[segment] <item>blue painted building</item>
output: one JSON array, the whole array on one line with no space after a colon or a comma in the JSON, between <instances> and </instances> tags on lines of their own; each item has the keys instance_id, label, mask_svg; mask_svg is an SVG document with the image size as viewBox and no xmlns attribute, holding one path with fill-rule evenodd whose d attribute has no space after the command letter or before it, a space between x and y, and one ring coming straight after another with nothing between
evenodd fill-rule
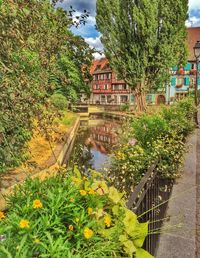
<instances>
[{"instance_id":1,"label":"blue painted building","mask_svg":"<svg viewBox=\"0 0 200 258\"><path fill-rule=\"evenodd\" d=\"M187 64L183 67L180 68L176 67L171 68L170 72L171 74L171 80L169 85L167 85L166 90L166 103L170 103L176 100L182 99L186 96L190 95L191 92L194 91L196 83L196 76L197 72L199 75L198 82L198 86L200 90L200 63L197 68L193 48L194 46L197 41L200 41L200 27L191 27L187 29L188 35L187 41L189 53L189 56Z\"/></svg>"}]
</instances>

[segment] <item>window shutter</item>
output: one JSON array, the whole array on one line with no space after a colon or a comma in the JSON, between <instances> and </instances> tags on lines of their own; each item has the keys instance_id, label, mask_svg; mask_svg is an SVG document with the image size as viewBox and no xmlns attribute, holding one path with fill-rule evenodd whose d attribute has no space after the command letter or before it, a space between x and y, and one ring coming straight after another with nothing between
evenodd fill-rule
<instances>
[{"instance_id":1,"label":"window shutter","mask_svg":"<svg viewBox=\"0 0 200 258\"><path fill-rule=\"evenodd\" d=\"M135 102L135 96L133 95L131 95L131 102Z\"/></svg>"},{"instance_id":2,"label":"window shutter","mask_svg":"<svg viewBox=\"0 0 200 258\"><path fill-rule=\"evenodd\" d=\"M176 86L176 77L171 77L171 84L172 86Z\"/></svg>"},{"instance_id":3,"label":"window shutter","mask_svg":"<svg viewBox=\"0 0 200 258\"><path fill-rule=\"evenodd\" d=\"M200 87L200 78L198 78L198 84Z\"/></svg>"},{"instance_id":4,"label":"window shutter","mask_svg":"<svg viewBox=\"0 0 200 258\"><path fill-rule=\"evenodd\" d=\"M176 71L177 70L177 66L173 66L172 69L172 71Z\"/></svg>"},{"instance_id":5,"label":"window shutter","mask_svg":"<svg viewBox=\"0 0 200 258\"><path fill-rule=\"evenodd\" d=\"M191 64L189 63L188 62L184 68L185 71L187 71L191 70Z\"/></svg>"},{"instance_id":6,"label":"window shutter","mask_svg":"<svg viewBox=\"0 0 200 258\"><path fill-rule=\"evenodd\" d=\"M184 80L184 84L185 86L189 86L190 84L190 78L188 77L187 76Z\"/></svg>"},{"instance_id":7,"label":"window shutter","mask_svg":"<svg viewBox=\"0 0 200 258\"><path fill-rule=\"evenodd\" d=\"M200 72L200 62L198 65L198 69Z\"/></svg>"}]
</instances>

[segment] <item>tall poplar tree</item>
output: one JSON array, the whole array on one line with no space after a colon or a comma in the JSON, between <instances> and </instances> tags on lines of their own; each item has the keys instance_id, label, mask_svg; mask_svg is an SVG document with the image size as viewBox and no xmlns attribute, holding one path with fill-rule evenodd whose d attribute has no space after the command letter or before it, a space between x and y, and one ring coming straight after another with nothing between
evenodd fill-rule
<instances>
[{"instance_id":1,"label":"tall poplar tree","mask_svg":"<svg viewBox=\"0 0 200 258\"><path fill-rule=\"evenodd\" d=\"M185 21L187 18L188 4L188 0L167 1L163 0L109 0L97 0L97 14L96 18L98 30L102 33L101 40L104 46L105 53L109 60L111 65L117 73L119 78L124 79L129 86L134 92L136 100L136 107L140 110L146 110L145 94L152 88L161 84L168 78L168 69L175 65L183 63L186 59L186 51L185 44L186 34Z\"/></svg>"}]
</instances>

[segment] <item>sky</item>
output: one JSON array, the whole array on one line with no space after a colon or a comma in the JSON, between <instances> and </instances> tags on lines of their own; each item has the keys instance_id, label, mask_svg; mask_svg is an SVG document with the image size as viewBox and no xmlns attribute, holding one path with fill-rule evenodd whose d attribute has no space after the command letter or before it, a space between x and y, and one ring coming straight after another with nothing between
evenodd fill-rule
<instances>
[{"instance_id":1,"label":"sky","mask_svg":"<svg viewBox=\"0 0 200 258\"><path fill-rule=\"evenodd\" d=\"M58 6L62 6L64 9L69 10L71 5L77 11L77 15L81 13L86 9L90 14L89 19L88 17L86 25L81 25L78 29L73 27L72 31L76 34L82 36L91 47L95 47L98 50L102 51L103 47L100 40L100 34L95 28L96 3L96 0L62 0L62 3L58 4ZM186 23L187 28L188 27L193 26L200 26L200 0L189 0L189 19ZM95 53L95 58L99 58L102 56L97 53L96 55Z\"/></svg>"}]
</instances>

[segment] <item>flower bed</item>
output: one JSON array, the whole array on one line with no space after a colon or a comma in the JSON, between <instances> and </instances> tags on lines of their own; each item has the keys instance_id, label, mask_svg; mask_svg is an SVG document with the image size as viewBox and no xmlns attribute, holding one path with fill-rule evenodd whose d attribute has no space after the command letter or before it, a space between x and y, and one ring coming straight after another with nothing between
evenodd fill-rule
<instances>
[{"instance_id":1,"label":"flower bed","mask_svg":"<svg viewBox=\"0 0 200 258\"><path fill-rule=\"evenodd\" d=\"M93 257L125 257L148 258L153 257L141 248L148 233L148 223L139 223L135 214L126 208L123 194L119 193L114 187L108 187L101 175L95 174L95 177L88 179L82 177L76 167L71 177L61 173L59 176L40 182L39 179L26 181L24 185L20 186L9 199L9 208L7 213L0 212L0 257L68 257L80 258Z\"/></svg>"}]
</instances>

